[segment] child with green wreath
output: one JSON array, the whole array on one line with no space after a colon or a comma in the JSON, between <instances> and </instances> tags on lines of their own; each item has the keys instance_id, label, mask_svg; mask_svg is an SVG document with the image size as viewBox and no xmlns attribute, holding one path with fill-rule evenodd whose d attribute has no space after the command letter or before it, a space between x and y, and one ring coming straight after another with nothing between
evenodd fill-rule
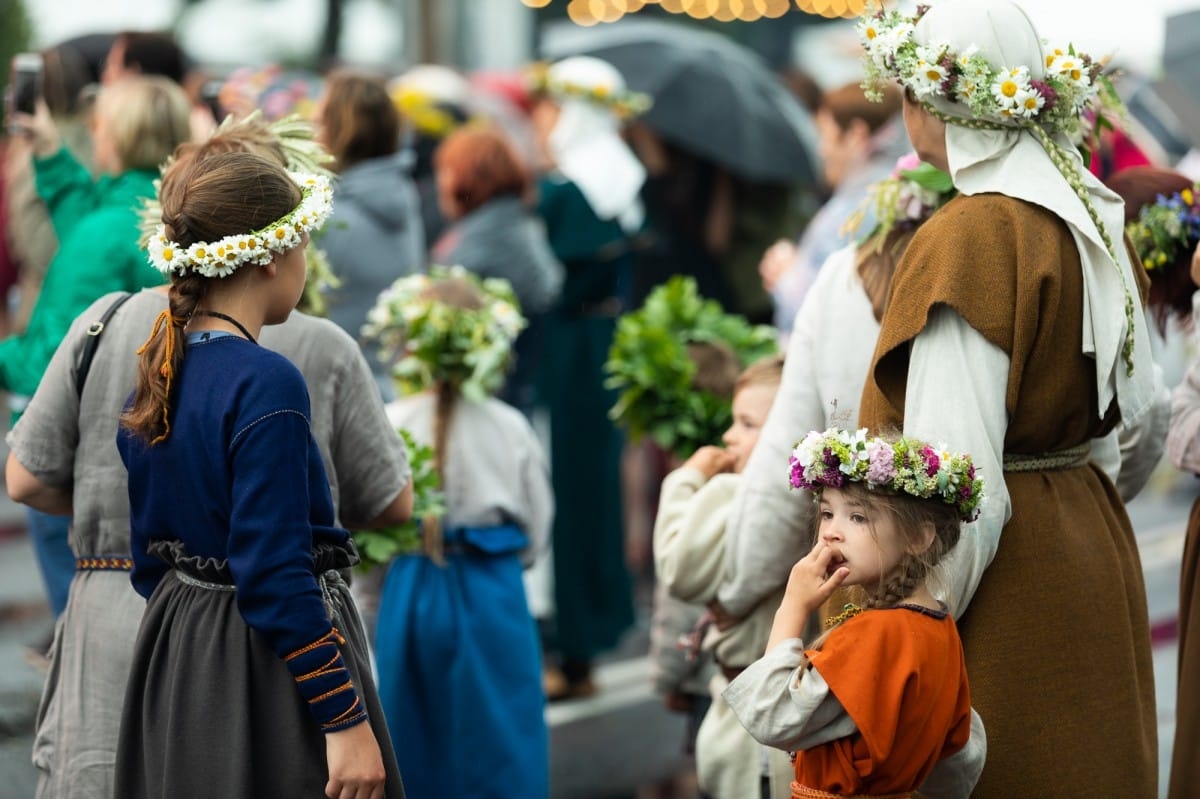
<instances>
[{"instance_id":1,"label":"child with green wreath","mask_svg":"<svg viewBox=\"0 0 1200 799\"><path fill-rule=\"evenodd\" d=\"M375 639L380 695L410 799L472 796L545 799L549 792L549 755L539 643L521 577L549 536L554 507L546 459L530 424L520 412L490 395L502 385L513 342L525 323L509 282L498 278L480 279L461 267L434 267L430 274L401 278L380 296L364 331L401 356L393 370L403 397L387 405L390 421L431 449L444 500L443 514L429 513L422 519L420 541L393 559L384 578Z\"/></svg>"}]
</instances>

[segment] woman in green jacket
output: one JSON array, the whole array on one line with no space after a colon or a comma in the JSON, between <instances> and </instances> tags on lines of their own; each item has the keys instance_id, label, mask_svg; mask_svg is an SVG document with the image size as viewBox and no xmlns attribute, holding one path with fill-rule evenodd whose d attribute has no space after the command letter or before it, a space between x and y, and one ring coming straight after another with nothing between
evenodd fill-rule
<instances>
[{"instance_id":1,"label":"woman in green jacket","mask_svg":"<svg viewBox=\"0 0 1200 799\"><path fill-rule=\"evenodd\" d=\"M59 136L45 104L40 102L36 115L14 115L13 122L31 142L37 193L47 206L59 242L25 331L0 342L0 388L9 393L15 418L34 392L52 356L76 316L102 295L115 291L133 291L162 283L162 276L149 263L139 244L138 212L144 199L154 197L158 167L189 135L189 103L181 88L165 78L136 76L102 88L97 98L91 123L93 154L98 177L94 179L60 144ZM75 563L67 542L68 519L29 510L28 525L52 607L56 617L64 607Z\"/></svg>"}]
</instances>

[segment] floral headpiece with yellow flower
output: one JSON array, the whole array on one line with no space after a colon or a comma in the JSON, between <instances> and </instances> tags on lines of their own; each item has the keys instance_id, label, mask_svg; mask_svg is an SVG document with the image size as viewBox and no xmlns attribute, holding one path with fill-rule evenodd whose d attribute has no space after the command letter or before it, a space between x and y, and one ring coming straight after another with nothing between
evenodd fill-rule
<instances>
[{"instance_id":1,"label":"floral headpiece with yellow flower","mask_svg":"<svg viewBox=\"0 0 1200 799\"><path fill-rule=\"evenodd\" d=\"M872 100L880 95L880 86L894 78L925 106L934 97L966 105L974 118L1006 126L1038 126L1051 135L1061 132L1074 136L1080 129L1080 116L1096 99L1104 82L1101 63L1069 46L1046 50L1044 76L1040 80L1032 78L1029 65L992 64L972 46L958 53L945 44L920 45L913 38L914 27L929 7L920 5L912 18L895 11L880 10L861 19L857 26L866 54L864 89Z\"/></svg>"},{"instance_id":2,"label":"floral headpiece with yellow flower","mask_svg":"<svg viewBox=\"0 0 1200 799\"><path fill-rule=\"evenodd\" d=\"M402 117L410 121L419 132L434 139L442 139L464 124L465 112L455 113L452 106L415 88L402 86L393 90L390 95L394 106Z\"/></svg>"},{"instance_id":3,"label":"floral headpiece with yellow flower","mask_svg":"<svg viewBox=\"0 0 1200 799\"><path fill-rule=\"evenodd\" d=\"M880 86L894 78L926 112L943 122L974 130L1029 131L1082 203L1121 279L1124 298L1125 331L1121 351L1127 378L1134 374L1135 306L1115 243L1091 198L1078 156L1070 151L1101 126L1106 115L1123 113L1123 104L1103 70L1103 64L1071 46L1043 48L1040 64L994 64L973 43L960 51L943 42L918 43L915 30L929 7L919 5L913 17L881 9L865 15L857 25L865 55L863 90L869 99L880 100Z\"/></svg>"},{"instance_id":4,"label":"floral headpiece with yellow flower","mask_svg":"<svg viewBox=\"0 0 1200 799\"><path fill-rule=\"evenodd\" d=\"M972 522L978 517L984 487L968 454L948 452L944 445L934 446L912 438L901 438L893 442L878 436L868 439L865 427L853 433L836 427L810 432L795 447L789 461L791 487L818 491L823 488L842 488L849 482L860 482L869 489L908 494L919 499L936 499L955 508L963 522Z\"/></svg>"},{"instance_id":5,"label":"floral headpiece with yellow flower","mask_svg":"<svg viewBox=\"0 0 1200 799\"><path fill-rule=\"evenodd\" d=\"M362 329L363 336L379 343L385 356L398 358L392 372L403 393L412 394L429 389L442 382L457 386L468 399L483 400L502 385L514 341L527 323L509 281L498 278L481 279L463 267L434 265L429 272L400 278L380 294ZM461 308L439 300L429 291L435 282L452 280L470 283L479 293L484 304L478 309Z\"/></svg>"},{"instance_id":6,"label":"floral headpiece with yellow flower","mask_svg":"<svg viewBox=\"0 0 1200 799\"><path fill-rule=\"evenodd\" d=\"M559 98L575 98L609 108L620 120L628 120L637 117L649 110L653 103L649 94L625 90L615 90L605 85L586 85L558 79L552 76L551 64L540 62L532 65L528 71L530 91L534 93L542 93Z\"/></svg>"},{"instance_id":7,"label":"floral headpiece with yellow flower","mask_svg":"<svg viewBox=\"0 0 1200 799\"><path fill-rule=\"evenodd\" d=\"M147 243L149 262L164 274L185 274L190 271L212 278L224 278L245 264L266 265L275 254L282 254L300 245L305 234L320 228L332 213L332 188L329 178L323 175L302 173L288 173L302 191L302 198L297 207L283 217L256 231L226 236L215 242L197 242L185 247L167 238L163 223L157 227Z\"/></svg>"},{"instance_id":8,"label":"floral headpiece with yellow flower","mask_svg":"<svg viewBox=\"0 0 1200 799\"><path fill-rule=\"evenodd\" d=\"M1158 195L1155 203L1141 207L1138 218L1126 224L1126 230L1146 270L1152 272L1163 268L1175 262L1181 252L1192 249L1200 239L1200 184L1170 195Z\"/></svg>"}]
</instances>

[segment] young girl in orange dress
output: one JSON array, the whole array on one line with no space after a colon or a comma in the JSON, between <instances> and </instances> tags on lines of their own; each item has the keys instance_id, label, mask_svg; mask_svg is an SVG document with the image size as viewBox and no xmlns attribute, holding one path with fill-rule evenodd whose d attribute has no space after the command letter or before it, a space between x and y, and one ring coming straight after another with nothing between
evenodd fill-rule
<instances>
[{"instance_id":1,"label":"young girl in orange dress","mask_svg":"<svg viewBox=\"0 0 1200 799\"><path fill-rule=\"evenodd\" d=\"M772 627L766 654L732 682L723 695L748 731L763 744L794 752L795 774L791 795L796 799L849 796L912 797L919 788L923 796L968 796L983 767L983 729L971 708L963 650L954 621L927 584L933 568L956 546L961 524L977 517L983 486L969 457L912 439L868 438L865 428L853 433L834 428L808 434L792 452L791 486L813 490L818 505L816 539L811 551L794 565ZM808 646L800 638L805 622L839 586L859 586L862 601L830 620L833 628Z\"/></svg>"}]
</instances>

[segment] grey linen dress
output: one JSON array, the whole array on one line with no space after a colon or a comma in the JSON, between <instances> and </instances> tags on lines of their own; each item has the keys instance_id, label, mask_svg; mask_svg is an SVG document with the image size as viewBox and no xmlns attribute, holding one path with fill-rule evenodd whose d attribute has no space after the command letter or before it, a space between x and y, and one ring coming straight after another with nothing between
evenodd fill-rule
<instances>
[{"instance_id":1,"label":"grey linen dress","mask_svg":"<svg viewBox=\"0 0 1200 799\"><path fill-rule=\"evenodd\" d=\"M54 357L32 401L6 440L17 460L45 484L72 491L74 515L70 543L77 557L129 556L129 514L126 474L115 446L118 415L134 383L136 360L132 354L148 335L156 315L166 307L166 294L144 289L125 303L105 328L82 399L77 399L75 369L88 329L116 299L115 293L101 298L76 320ZM37 718L32 761L39 770L38 799L105 799L112 796L117 738L136 634L146 605L130 584L128 571L76 571L66 609L58 624L51 662ZM340 522L349 525L365 522L381 513L410 478L403 445L385 416L372 377L354 341L332 323L294 312L285 324L262 329L262 344L290 358L307 378L312 402L312 430L321 451Z\"/></svg>"}]
</instances>

